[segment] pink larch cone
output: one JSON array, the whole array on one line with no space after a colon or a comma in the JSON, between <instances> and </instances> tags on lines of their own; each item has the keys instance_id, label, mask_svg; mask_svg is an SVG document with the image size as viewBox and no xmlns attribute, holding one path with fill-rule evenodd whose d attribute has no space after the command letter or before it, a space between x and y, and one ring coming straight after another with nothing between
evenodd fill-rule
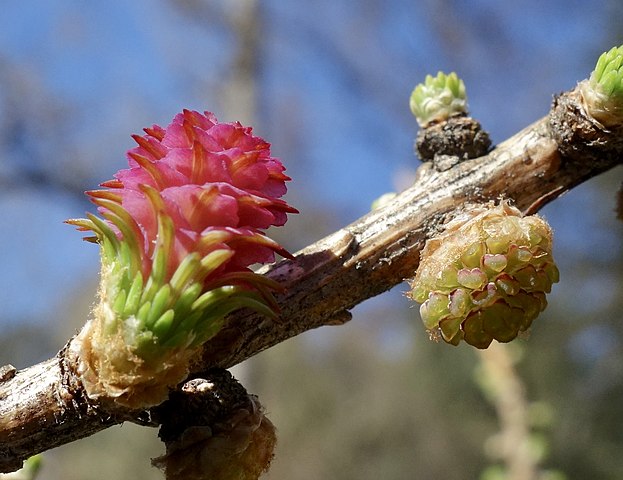
<instances>
[{"instance_id":1,"label":"pink larch cone","mask_svg":"<svg viewBox=\"0 0 623 480\"><path fill-rule=\"evenodd\" d=\"M212 114L184 110L166 129L156 126L145 129L146 135L133 137L139 145L128 152L129 168L118 172L113 179L102 184L104 189L87 192L103 219L89 213L88 218L67 221L83 230L90 230L96 235L86 239L100 243L102 258L100 297L94 316L73 343L80 358L80 372L91 397L108 396L127 406L142 407L158 404L166 398L167 390L185 378L189 361L199 346L220 331L227 313L242 307L249 307L270 316L275 316L276 306L271 291L279 288L274 282L249 270L252 264L274 262L275 252L289 257L285 249L264 234L266 228L285 224L288 213L298 213L281 198L286 192L284 166L270 154L270 145L238 123L219 123Z\"/></svg>"}]
</instances>

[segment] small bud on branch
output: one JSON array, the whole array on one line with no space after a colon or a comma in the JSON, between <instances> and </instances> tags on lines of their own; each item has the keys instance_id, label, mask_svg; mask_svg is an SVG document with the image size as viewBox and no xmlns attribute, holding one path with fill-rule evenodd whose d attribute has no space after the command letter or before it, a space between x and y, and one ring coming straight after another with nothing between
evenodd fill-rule
<instances>
[{"instance_id":1,"label":"small bud on branch","mask_svg":"<svg viewBox=\"0 0 623 480\"><path fill-rule=\"evenodd\" d=\"M595 67L588 80L580 82L580 89L586 111L590 115L604 126L609 127L620 125L623 121L623 46L619 47L614 47L600 56Z\"/></svg>"},{"instance_id":2,"label":"small bud on branch","mask_svg":"<svg viewBox=\"0 0 623 480\"><path fill-rule=\"evenodd\" d=\"M410 99L410 107L413 114L422 128L433 122L445 120L454 115L467 113L467 107L465 86L462 80L453 72L447 75L440 71L436 77L427 74L424 83L417 84L412 93Z\"/></svg>"},{"instance_id":3,"label":"small bud on branch","mask_svg":"<svg viewBox=\"0 0 623 480\"><path fill-rule=\"evenodd\" d=\"M464 82L453 72L448 75L439 72L435 78L428 74L424 82L416 86L410 97L410 108L421 128L416 139L415 148L418 155L422 161L432 161L436 170L443 171L448 169L462 161L481 156L487 153L491 145L490 139L487 132L483 129L478 121L468 116L466 93Z\"/></svg>"}]
</instances>

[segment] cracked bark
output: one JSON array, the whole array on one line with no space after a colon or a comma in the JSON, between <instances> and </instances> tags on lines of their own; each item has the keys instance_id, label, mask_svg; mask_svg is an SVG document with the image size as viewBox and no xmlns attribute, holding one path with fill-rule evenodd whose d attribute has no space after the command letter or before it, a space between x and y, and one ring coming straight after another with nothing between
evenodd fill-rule
<instances>
[{"instance_id":1,"label":"cracked bark","mask_svg":"<svg viewBox=\"0 0 623 480\"><path fill-rule=\"evenodd\" d=\"M368 298L378 295L414 275L419 263L419 253L429 236L440 230L444 222L467 203L510 198L520 210L532 213L575 186L622 163L623 153L623 130L606 131L585 115L573 91L556 98L550 115L536 122L499 145L487 155L460 163L442 173L426 164L420 169L416 183L382 208L371 212L353 223L298 252L293 260L285 260L264 269L263 273L282 284L286 291L276 297L282 311L279 321L271 321L244 310L230 315L226 327L207 343L192 367L193 373L216 368L228 368L272 346L305 331L325 325L341 325L350 319L349 309ZM79 379L72 373L74 360L65 347L55 358L15 373L9 367L0 373L0 473L19 469L23 460L34 454L84 437L123 421L155 425L148 412L123 409L109 402L94 403L84 395Z\"/></svg>"}]
</instances>

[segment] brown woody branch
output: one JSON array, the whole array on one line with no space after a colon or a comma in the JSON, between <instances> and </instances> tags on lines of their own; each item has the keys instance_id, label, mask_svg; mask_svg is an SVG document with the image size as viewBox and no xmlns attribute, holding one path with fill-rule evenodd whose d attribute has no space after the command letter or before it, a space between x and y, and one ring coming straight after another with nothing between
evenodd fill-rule
<instances>
[{"instance_id":1,"label":"brown woody branch","mask_svg":"<svg viewBox=\"0 0 623 480\"><path fill-rule=\"evenodd\" d=\"M487 155L461 163L441 173L426 164L421 168L416 183L383 208L370 213L348 226L298 252L293 260L285 260L264 270L265 274L283 285L286 289L277 299L281 309L280 321L272 321L245 310L231 314L226 328L206 344L202 355L193 366L193 373L216 367L228 368L268 348L300 333L324 325L338 325L350 320L349 309L368 298L378 295L414 275L419 263L419 253L428 237L441 229L443 223L466 203L511 198L520 210L533 212L571 188L621 163L623 156L623 136L620 131L607 131L585 115L573 91L556 99L549 117L541 119L504 142ZM0 379L0 472L16 470L28 456L92 434L114 424L126 421L150 423L149 413L126 410L105 402L94 403L85 396L79 380L74 374L70 342L55 358L21 371L6 369Z\"/></svg>"}]
</instances>

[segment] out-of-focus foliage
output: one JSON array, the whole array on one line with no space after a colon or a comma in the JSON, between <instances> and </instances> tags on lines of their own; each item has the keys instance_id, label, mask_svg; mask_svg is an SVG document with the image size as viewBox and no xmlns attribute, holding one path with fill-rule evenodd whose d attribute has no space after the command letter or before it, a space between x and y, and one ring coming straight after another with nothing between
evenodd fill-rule
<instances>
[{"instance_id":1,"label":"out-of-focus foliage","mask_svg":"<svg viewBox=\"0 0 623 480\"><path fill-rule=\"evenodd\" d=\"M0 480L35 480L36 477L41 468L42 464L42 457L40 453L31 457L24 462L23 466L20 470L6 474L0 474Z\"/></svg>"},{"instance_id":2,"label":"out-of-focus foliage","mask_svg":"<svg viewBox=\"0 0 623 480\"><path fill-rule=\"evenodd\" d=\"M470 110L497 143L547 112L553 93L567 89L589 75L599 53L623 42L621 5L614 1L493 2L343 0L306 3L271 0L182 0L85 2L28 0L4 4L0 24L0 301L0 364L9 362L20 368L53 355L83 323L94 300L98 256L62 220L81 215L89 207L80 191L93 188L126 163L123 155L142 126L166 121L181 108L211 109L224 121L237 119L254 125L256 133L268 139L294 179L287 198L302 211L276 239L292 252L364 214L375 197L406 186L418 164L411 151L416 128L407 100L414 83L439 70L460 72L470 94ZM243 364L235 371L250 391L259 395L279 433L279 444L270 479L330 479L476 478L495 461L488 456L491 436L501 429L496 411L473 379L480 361L473 349L429 342L416 311L403 296L404 286L355 308L351 324L312 332L278 346ZM523 357L517 365L528 402L543 402L554 416L541 432L546 451L540 466L576 478L607 479L622 477L623 333L622 224L614 218L614 194L621 182L620 169L577 188L543 210L554 231L554 252L562 277L549 298L549 306L523 344ZM46 454L40 480L162 478L147 460L162 453L154 430L125 424Z\"/></svg>"}]
</instances>

